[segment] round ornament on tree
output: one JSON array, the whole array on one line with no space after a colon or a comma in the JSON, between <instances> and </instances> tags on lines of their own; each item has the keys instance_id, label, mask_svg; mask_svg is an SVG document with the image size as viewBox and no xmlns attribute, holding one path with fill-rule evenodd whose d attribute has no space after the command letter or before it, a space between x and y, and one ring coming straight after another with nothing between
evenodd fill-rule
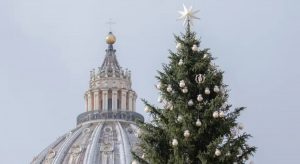
<instances>
[{"instance_id":1,"label":"round ornament on tree","mask_svg":"<svg viewBox=\"0 0 300 164\"><path fill-rule=\"evenodd\" d=\"M238 150L238 155L242 155L243 153L243 151L240 147Z\"/></svg>"},{"instance_id":2,"label":"round ornament on tree","mask_svg":"<svg viewBox=\"0 0 300 164\"><path fill-rule=\"evenodd\" d=\"M194 104L193 100L189 100L188 102L188 106L193 106Z\"/></svg>"},{"instance_id":3,"label":"round ornament on tree","mask_svg":"<svg viewBox=\"0 0 300 164\"><path fill-rule=\"evenodd\" d=\"M182 44L181 43L177 43L176 46L177 51L178 50L182 48Z\"/></svg>"},{"instance_id":4,"label":"round ornament on tree","mask_svg":"<svg viewBox=\"0 0 300 164\"><path fill-rule=\"evenodd\" d=\"M198 51L198 47L195 43L192 47L192 50L195 51L193 52Z\"/></svg>"},{"instance_id":5,"label":"round ornament on tree","mask_svg":"<svg viewBox=\"0 0 300 164\"><path fill-rule=\"evenodd\" d=\"M214 86L214 92L217 93L220 91L219 87L218 86Z\"/></svg>"},{"instance_id":6,"label":"round ornament on tree","mask_svg":"<svg viewBox=\"0 0 300 164\"><path fill-rule=\"evenodd\" d=\"M184 133L184 137L186 138L190 137L190 133L189 130L185 130Z\"/></svg>"},{"instance_id":7,"label":"round ornament on tree","mask_svg":"<svg viewBox=\"0 0 300 164\"><path fill-rule=\"evenodd\" d=\"M183 94L184 93L187 93L188 92L188 88L186 87L182 89Z\"/></svg>"},{"instance_id":8,"label":"round ornament on tree","mask_svg":"<svg viewBox=\"0 0 300 164\"><path fill-rule=\"evenodd\" d=\"M215 150L215 155L218 156L222 155L221 154L221 151L218 149Z\"/></svg>"},{"instance_id":9,"label":"round ornament on tree","mask_svg":"<svg viewBox=\"0 0 300 164\"><path fill-rule=\"evenodd\" d=\"M183 80L181 80L179 84L179 85L181 88L185 87L185 81Z\"/></svg>"},{"instance_id":10,"label":"round ornament on tree","mask_svg":"<svg viewBox=\"0 0 300 164\"><path fill-rule=\"evenodd\" d=\"M226 117L225 116L225 113L222 111L219 112L219 117L222 118Z\"/></svg>"},{"instance_id":11,"label":"round ornament on tree","mask_svg":"<svg viewBox=\"0 0 300 164\"><path fill-rule=\"evenodd\" d=\"M159 96L157 101L160 103L164 102L163 101L162 97L160 96Z\"/></svg>"},{"instance_id":12,"label":"round ornament on tree","mask_svg":"<svg viewBox=\"0 0 300 164\"><path fill-rule=\"evenodd\" d=\"M173 90L171 85L168 85L167 90L167 92L172 92Z\"/></svg>"},{"instance_id":13,"label":"round ornament on tree","mask_svg":"<svg viewBox=\"0 0 300 164\"><path fill-rule=\"evenodd\" d=\"M149 113L151 110L152 109L148 106L145 106L144 111L147 113Z\"/></svg>"},{"instance_id":14,"label":"round ornament on tree","mask_svg":"<svg viewBox=\"0 0 300 164\"><path fill-rule=\"evenodd\" d=\"M238 129L241 130L245 129L244 128L244 125L241 123L238 124Z\"/></svg>"},{"instance_id":15,"label":"round ornament on tree","mask_svg":"<svg viewBox=\"0 0 300 164\"><path fill-rule=\"evenodd\" d=\"M201 94L200 93L197 97L197 101L202 102L203 100L203 98Z\"/></svg>"},{"instance_id":16,"label":"round ornament on tree","mask_svg":"<svg viewBox=\"0 0 300 164\"><path fill-rule=\"evenodd\" d=\"M179 67L180 66L184 64L182 59L180 59L178 63Z\"/></svg>"},{"instance_id":17,"label":"round ornament on tree","mask_svg":"<svg viewBox=\"0 0 300 164\"><path fill-rule=\"evenodd\" d=\"M175 148L178 144L178 140L177 139L173 139L172 142L172 144Z\"/></svg>"},{"instance_id":18,"label":"round ornament on tree","mask_svg":"<svg viewBox=\"0 0 300 164\"><path fill-rule=\"evenodd\" d=\"M132 163L133 164L139 164L137 160L133 160Z\"/></svg>"},{"instance_id":19,"label":"round ornament on tree","mask_svg":"<svg viewBox=\"0 0 300 164\"><path fill-rule=\"evenodd\" d=\"M182 115L180 115L177 117L177 121L180 123L181 123L183 119Z\"/></svg>"},{"instance_id":20,"label":"round ornament on tree","mask_svg":"<svg viewBox=\"0 0 300 164\"><path fill-rule=\"evenodd\" d=\"M213 118L218 118L219 116L219 115L218 111L214 111L213 114Z\"/></svg>"},{"instance_id":21,"label":"round ornament on tree","mask_svg":"<svg viewBox=\"0 0 300 164\"><path fill-rule=\"evenodd\" d=\"M204 54L203 57L204 58L208 58L208 54Z\"/></svg>"},{"instance_id":22,"label":"round ornament on tree","mask_svg":"<svg viewBox=\"0 0 300 164\"><path fill-rule=\"evenodd\" d=\"M200 127L202 124L200 120L201 119L197 119L196 124L197 127Z\"/></svg>"},{"instance_id":23,"label":"round ornament on tree","mask_svg":"<svg viewBox=\"0 0 300 164\"><path fill-rule=\"evenodd\" d=\"M156 87L159 91L161 89L161 85L163 84L159 83L156 85Z\"/></svg>"},{"instance_id":24,"label":"round ornament on tree","mask_svg":"<svg viewBox=\"0 0 300 164\"><path fill-rule=\"evenodd\" d=\"M165 105L165 109L172 110L173 110L173 104L171 102L167 102Z\"/></svg>"},{"instance_id":25,"label":"round ornament on tree","mask_svg":"<svg viewBox=\"0 0 300 164\"><path fill-rule=\"evenodd\" d=\"M208 95L210 94L210 92L209 88L205 88L205 94Z\"/></svg>"}]
</instances>

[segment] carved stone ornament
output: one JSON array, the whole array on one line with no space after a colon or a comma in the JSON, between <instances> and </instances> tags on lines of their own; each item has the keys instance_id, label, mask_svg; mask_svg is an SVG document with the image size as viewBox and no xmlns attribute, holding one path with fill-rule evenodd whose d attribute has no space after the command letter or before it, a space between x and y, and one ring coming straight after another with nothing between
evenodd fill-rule
<instances>
[{"instance_id":1,"label":"carved stone ornament","mask_svg":"<svg viewBox=\"0 0 300 164\"><path fill-rule=\"evenodd\" d=\"M53 159L56 155L56 151L55 151L52 149L51 148L48 152L47 157L46 155L46 160L48 160Z\"/></svg>"}]
</instances>

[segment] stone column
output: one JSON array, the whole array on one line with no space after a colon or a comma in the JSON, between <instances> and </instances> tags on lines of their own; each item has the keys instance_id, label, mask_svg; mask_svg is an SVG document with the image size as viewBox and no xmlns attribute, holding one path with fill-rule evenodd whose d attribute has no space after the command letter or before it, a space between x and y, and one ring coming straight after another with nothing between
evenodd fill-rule
<instances>
[{"instance_id":1,"label":"stone column","mask_svg":"<svg viewBox=\"0 0 300 164\"><path fill-rule=\"evenodd\" d=\"M129 91L129 95L128 106L129 109L127 110L132 111L133 109L133 104L132 106L133 102L132 104L133 100L133 92L131 91Z\"/></svg>"},{"instance_id":2,"label":"stone column","mask_svg":"<svg viewBox=\"0 0 300 164\"><path fill-rule=\"evenodd\" d=\"M103 111L108 111L108 90L103 90L102 93L102 100L103 102L102 101L103 105Z\"/></svg>"},{"instance_id":3,"label":"stone column","mask_svg":"<svg viewBox=\"0 0 300 164\"><path fill-rule=\"evenodd\" d=\"M97 91L94 91L94 110L99 110L100 108L100 103L99 99L100 95L99 94L99 90L95 90Z\"/></svg>"},{"instance_id":4,"label":"stone column","mask_svg":"<svg viewBox=\"0 0 300 164\"><path fill-rule=\"evenodd\" d=\"M117 98L118 94L117 96L118 92L117 90L112 90L112 111L117 111Z\"/></svg>"},{"instance_id":5,"label":"stone column","mask_svg":"<svg viewBox=\"0 0 300 164\"><path fill-rule=\"evenodd\" d=\"M90 91L87 93L88 101L88 111L92 111L93 104L92 99L92 95Z\"/></svg>"},{"instance_id":6,"label":"stone column","mask_svg":"<svg viewBox=\"0 0 300 164\"><path fill-rule=\"evenodd\" d=\"M133 100L132 104L133 102L133 110L135 113L136 109L136 101L137 97L136 93L134 93Z\"/></svg>"},{"instance_id":7,"label":"stone column","mask_svg":"<svg viewBox=\"0 0 300 164\"><path fill-rule=\"evenodd\" d=\"M88 98L87 94L84 95L85 105L85 110L87 113L88 109Z\"/></svg>"},{"instance_id":8,"label":"stone column","mask_svg":"<svg viewBox=\"0 0 300 164\"><path fill-rule=\"evenodd\" d=\"M121 111L126 111L126 98L127 90L123 89L121 91Z\"/></svg>"}]
</instances>

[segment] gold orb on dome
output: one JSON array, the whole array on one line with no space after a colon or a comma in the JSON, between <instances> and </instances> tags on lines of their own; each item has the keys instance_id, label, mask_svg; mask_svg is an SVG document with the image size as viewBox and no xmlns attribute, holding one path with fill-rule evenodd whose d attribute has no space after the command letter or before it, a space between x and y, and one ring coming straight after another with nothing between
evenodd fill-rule
<instances>
[{"instance_id":1,"label":"gold orb on dome","mask_svg":"<svg viewBox=\"0 0 300 164\"><path fill-rule=\"evenodd\" d=\"M106 38L106 43L109 44L114 44L116 41L116 37L111 33L113 32L109 32L109 33Z\"/></svg>"}]
</instances>

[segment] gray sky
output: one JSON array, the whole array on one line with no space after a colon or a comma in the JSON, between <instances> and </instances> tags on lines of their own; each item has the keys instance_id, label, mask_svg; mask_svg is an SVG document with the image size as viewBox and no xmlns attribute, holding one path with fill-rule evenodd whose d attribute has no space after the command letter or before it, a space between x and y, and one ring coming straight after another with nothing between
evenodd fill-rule
<instances>
[{"instance_id":1,"label":"gray sky","mask_svg":"<svg viewBox=\"0 0 300 164\"><path fill-rule=\"evenodd\" d=\"M88 89L89 71L102 63L106 46L104 39L109 29L106 23L111 17L116 23L112 28L117 38L116 46L118 59L121 65L132 70L133 78L133 87L141 98L145 98L156 104L158 92L154 89L156 70L161 69L161 64L167 62L168 49L175 50L175 43L173 35L184 31L181 21L176 20L178 16L177 11L182 9L182 3L193 6L200 11L201 20L196 22L194 29L202 39L202 46L211 48L214 56L218 58L216 62L225 72L225 81L230 87L230 101L235 106L248 106L247 110L243 114L240 120L245 126L245 130L254 136L250 142L258 147L258 151L253 159L255 163L262 164L268 163L277 164L287 163L292 164L300 162L300 130L299 126L300 122L299 100L300 86L299 46L300 40L300 2L296 0L155 0L148 1L136 0L25 0L0 0L0 127L1 131L0 162L12 164L28 163L35 156L58 137L75 127L76 116L84 110L83 93ZM139 112L144 114L142 104L139 100L137 106Z\"/></svg>"}]
</instances>

